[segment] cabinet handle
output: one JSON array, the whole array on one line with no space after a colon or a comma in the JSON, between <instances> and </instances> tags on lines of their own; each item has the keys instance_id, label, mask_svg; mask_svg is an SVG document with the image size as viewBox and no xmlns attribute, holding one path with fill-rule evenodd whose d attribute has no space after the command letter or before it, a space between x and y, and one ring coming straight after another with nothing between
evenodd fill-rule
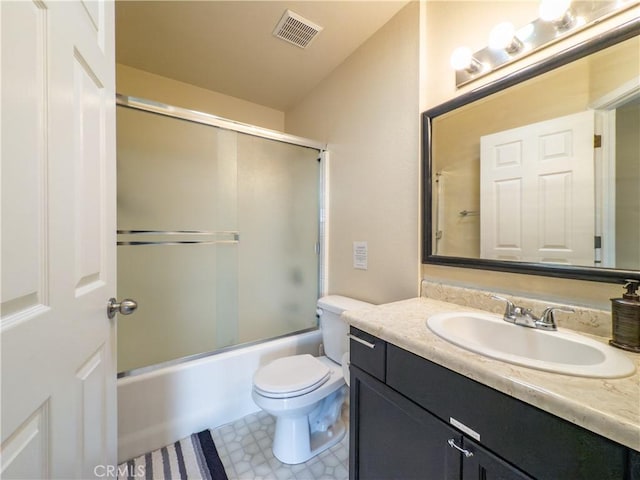
<instances>
[{"instance_id":1,"label":"cabinet handle","mask_svg":"<svg viewBox=\"0 0 640 480\"><path fill-rule=\"evenodd\" d=\"M469 457L473 456L473 452L470 451L460 447L456 445L454 439L450 439L449 438L448 443L451 447L456 449L465 455L465 457L469 458Z\"/></svg>"},{"instance_id":2,"label":"cabinet handle","mask_svg":"<svg viewBox=\"0 0 640 480\"><path fill-rule=\"evenodd\" d=\"M374 349L376 344L368 342L356 336L349 333L348 332L347 337L366 346L369 348Z\"/></svg>"}]
</instances>

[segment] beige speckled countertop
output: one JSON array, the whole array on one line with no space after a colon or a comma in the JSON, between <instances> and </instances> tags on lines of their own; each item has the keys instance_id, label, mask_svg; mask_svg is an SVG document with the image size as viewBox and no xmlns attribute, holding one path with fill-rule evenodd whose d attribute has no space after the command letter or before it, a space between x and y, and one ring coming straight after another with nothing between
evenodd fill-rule
<instances>
[{"instance_id":1,"label":"beige speckled countertop","mask_svg":"<svg viewBox=\"0 0 640 480\"><path fill-rule=\"evenodd\" d=\"M342 317L351 325L422 357L504 393L528 403L640 452L640 363L640 354L623 352L636 362L637 372L631 376L619 379L592 379L545 372L510 364L479 355L456 346L433 334L426 325L426 319L430 316L441 312L481 310L426 298L417 298L355 311L345 312ZM606 338L590 336L606 343Z\"/></svg>"}]
</instances>

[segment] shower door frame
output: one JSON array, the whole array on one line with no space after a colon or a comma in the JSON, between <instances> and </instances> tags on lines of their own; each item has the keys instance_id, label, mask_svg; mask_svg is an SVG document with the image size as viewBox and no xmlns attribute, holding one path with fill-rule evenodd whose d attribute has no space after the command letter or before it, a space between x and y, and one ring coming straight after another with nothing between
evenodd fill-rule
<instances>
[{"instance_id":1,"label":"shower door frame","mask_svg":"<svg viewBox=\"0 0 640 480\"><path fill-rule=\"evenodd\" d=\"M122 106L159 114L162 115L229 130L290 144L316 149L322 152L326 150L326 144L315 140L304 138L265 128L231 120L211 114L173 106L150 100L116 93L116 104Z\"/></svg>"},{"instance_id":2,"label":"shower door frame","mask_svg":"<svg viewBox=\"0 0 640 480\"><path fill-rule=\"evenodd\" d=\"M116 93L116 105L210 126L302 147L318 150L320 165L319 194L318 202L319 216L317 249L318 259L318 298L325 294L327 286L328 270L327 256L328 244L328 212L327 197L329 152L325 143L314 140L227 119L210 114L165 104L151 100ZM118 372L117 377L121 378L135 376L230 351L316 330L318 326L272 337L233 345L210 351L198 353L139 368ZM163 232L167 234L181 232Z\"/></svg>"}]
</instances>

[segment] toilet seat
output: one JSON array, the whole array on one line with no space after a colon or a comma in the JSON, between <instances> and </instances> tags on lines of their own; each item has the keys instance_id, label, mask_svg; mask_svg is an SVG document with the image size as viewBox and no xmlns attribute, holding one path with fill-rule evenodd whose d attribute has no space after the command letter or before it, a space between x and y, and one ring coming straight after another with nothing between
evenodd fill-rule
<instances>
[{"instance_id":1,"label":"toilet seat","mask_svg":"<svg viewBox=\"0 0 640 480\"><path fill-rule=\"evenodd\" d=\"M258 394L271 398L288 398L303 395L317 389L329 380L331 373L330 369L316 358L307 354L280 358L259 369L254 376L254 387Z\"/></svg>"}]
</instances>

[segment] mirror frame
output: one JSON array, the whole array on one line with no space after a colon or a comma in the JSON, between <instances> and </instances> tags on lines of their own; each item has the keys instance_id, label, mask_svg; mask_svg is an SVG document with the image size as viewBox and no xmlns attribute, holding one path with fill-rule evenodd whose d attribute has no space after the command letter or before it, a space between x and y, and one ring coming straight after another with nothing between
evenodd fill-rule
<instances>
[{"instance_id":1,"label":"mirror frame","mask_svg":"<svg viewBox=\"0 0 640 480\"><path fill-rule=\"evenodd\" d=\"M428 264L536 275L611 283L620 283L627 279L640 279L640 270L623 270L583 266L504 261L487 259L433 255L432 199L433 189L432 177L433 171L433 163L431 146L432 130L432 122L436 117L505 89L633 37L640 35L640 18L636 18L609 31L580 43L546 59L505 76L426 111L422 115L422 211L423 228L422 239L422 264Z\"/></svg>"}]
</instances>

